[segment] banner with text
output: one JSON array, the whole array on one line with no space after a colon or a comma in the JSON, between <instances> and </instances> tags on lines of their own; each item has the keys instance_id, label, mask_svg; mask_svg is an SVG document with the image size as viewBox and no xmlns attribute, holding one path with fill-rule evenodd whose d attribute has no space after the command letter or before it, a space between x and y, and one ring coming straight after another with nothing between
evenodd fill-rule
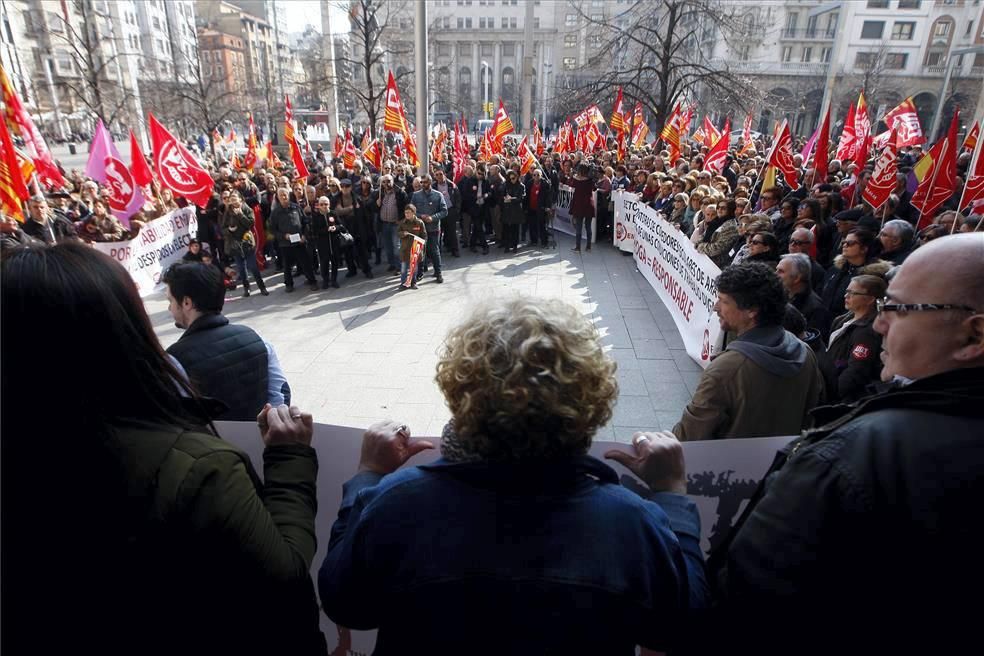
<instances>
[{"instance_id":1,"label":"banner with text","mask_svg":"<svg viewBox=\"0 0 984 656\"><path fill-rule=\"evenodd\" d=\"M175 210L146 224L134 239L118 242L92 244L95 248L108 255L122 265L130 274L136 284L140 296L144 297L161 288L161 277L168 267L179 260L187 251L188 243L197 230L197 220L194 206Z\"/></svg>"},{"instance_id":2,"label":"banner with text","mask_svg":"<svg viewBox=\"0 0 984 656\"><path fill-rule=\"evenodd\" d=\"M552 224L552 229L574 236L576 234L573 219L570 214L570 207L573 195L574 189L568 185L560 184L555 202ZM596 219L597 209L597 192L593 192L592 203L595 208L595 214L590 218L591 234L591 243L595 243L597 239L597 223Z\"/></svg>"},{"instance_id":3,"label":"banner with text","mask_svg":"<svg viewBox=\"0 0 984 656\"><path fill-rule=\"evenodd\" d=\"M701 547L706 556L726 538L777 453L792 437L772 437L688 442L682 444L687 465L688 494L695 503L701 518ZM319 462L317 485L318 511L316 519L317 551L310 571L314 579L327 553L331 528L337 517L342 495L342 485L357 472L364 429L315 423L312 446L317 450ZM328 642L329 654L370 655L375 647L376 632L351 630L335 624L321 612L320 621ZM255 422L215 422L220 436L247 453L257 472L263 473L263 446ZM623 486L647 498L651 495L645 485L629 471L614 461L604 460L616 471ZM589 454L599 459L610 449L632 450L629 444L597 441L592 444ZM441 455L437 449L426 451L412 459L407 466L429 463ZM426 438L439 446L440 438ZM588 536L569 536L573 539L589 539Z\"/></svg>"},{"instance_id":4,"label":"banner with text","mask_svg":"<svg viewBox=\"0 0 984 656\"><path fill-rule=\"evenodd\" d=\"M687 235L665 220L660 213L640 202L636 194L622 191L613 192L615 213L614 245L621 250L632 252L638 268L660 297L672 316L689 355L702 367L707 368L712 356L720 352L723 336L714 307L717 301L716 280L721 271L707 256L697 252Z\"/></svg>"}]
</instances>

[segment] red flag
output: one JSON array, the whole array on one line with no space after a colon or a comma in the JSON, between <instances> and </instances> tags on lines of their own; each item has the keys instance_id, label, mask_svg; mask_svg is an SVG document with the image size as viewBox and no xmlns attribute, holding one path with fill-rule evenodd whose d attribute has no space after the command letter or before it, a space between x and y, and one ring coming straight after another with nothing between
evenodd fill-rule
<instances>
[{"instance_id":1,"label":"red flag","mask_svg":"<svg viewBox=\"0 0 984 656\"><path fill-rule=\"evenodd\" d=\"M36 170L43 183L50 186L64 187L68 185L54 161L45 141L26 110L11 83L4 68L0 65L0 86L8 120L12 131L12 135L18 135L24 140L24 148L33 161Z\"/></svg>"},{"instance_id":2,"label":"red flag","mask_svg":"<svg viewBox=\"0 0 984 656\"><path fill-rule=\"evenodd\" d=\"M956 191L956 147L959 107L955 111L939 157L934 159L931 170L920 183L911 200L913 206L920 210L921 214L917 231L930 224L935 210L947 200Z\"/></svg>"},{"instance_id":3,"label":"red flag","mask_svg":"<svg viewBox=\"0 0 984 656\"><path fill-rule=\"evenodd\" d=\"M830 108L828 107L822 122L815 148L814 161L814 171L815 169L814 181L822 183L826 182L829 172L828 164L829 150Z\"/></svg>"},{"instance_id":4,"label":"red flag","mask_svg":"<svg viewBox=\"0 0 984 656\"><path fill-rule=\"evenodd\" d=\"M293 120L293 111L288 94L285 94L285 121L292 122Z\"/></svg>"},{"instance_id":5,"label":"red flag","mask_svg":"<svg viewBox=\"0 0 984 656\"><path fill-rule=\"evenodd\" d=\"M971 129L967 134L960 151L966 150L973 151L976 147L978 142L980 131L980 126L979 121L975 121L975 122Z\"/></svg>"},{"instance_id":6,"label":"red flag","mask_svg":"<svg viewBox=\"0 0 984 656\"><path fill-rule=\"evenodd\" d=\"M667 120L660 134L660 138L665 142L672 147L673 150L679 151L680 127L682 119L679 103L677 103Z\"/></svg>"},{"instance_id":7,"label":"red flag","mask_svg":"<svg viewBox=\"0 0 984 656\"><path fill-rule=\"evenodd\" d=\"M527 144L527 137L524 136L517 149L517 155L520 159L521 163L520 175L525 175L536 166L537 162L534 154Z\"/></svg>"},{"instance_id":8,"label":"red flag","mask_svg":"<svg viewBox=\"0 0 984 656\"><path fill-rule=\"evenodd\" d=\"M130 131L131 161L131 173L136 183L141 186L145 186L151 184L153 180L152 173L141 150L138 142L132 130Z\"/></svg>"},{"instance_id":9,"label":"red flag","mask_svg":"<svg viewBox=\"0 0 984 656\"><path fill-rule=\"evenodd\" d=\"M767 158L768 164L776 167L783 175L787 184L794 190L798 188L798 171L793 163L792 142L790 132L787 122L784 118Z\"/></svg>"},{"instance_id":10,"label":"red flag","mask_svg":"<svg viewBox=\"0 0 984 656\"><path fill-rule=\"evenodd\" d=\"M276 169L280 169L284 167L284 162L280 160L273 148L272 140L269 140L266 145L267 161L268 165Z\"/></svg>"},{"instance_id":11,"label":"red flag","mask_svg":"<svg viewBox=\"0 0 984 656\"><path fill-rule=\"evenodd\" d=\"M405 134L406 130L404 123L404 115L398 89L392 71L389 71L385 98L384 125L384 130L401 134Z\"/></svg>"},{"instance_id":12,"label":"red flag","mask_svg":"<svg viewBox=\"0 0 984 656\"><path fill-rule=\"evenodd\" d=\"M152 113L149 118L153 148L153 157L160 181L174 192L186 198L201 207L205 207L210 199L214 182L209 173L201 167L188 150L168 131L157 120Z\"/></svg>"},{"instance_id":13,"label":"red flag","mask_svg":"<svg viewBox=\"0 0 984 656\"><path fill-rule=\"evenodd\" d=\"M688 135L691 123L695 113L696 106L693 103L681 117L679 129L679 135L682 137Z\"/></svg>"},{"instance_id":14,"label":"red flag","mask_svg":"<svg viewBox=\"0 0 984 656\"><path fill-rule=\"evenodd\" d=\"M575 134L573 126L571 126L568 122L567 127L567 133L565 142L565 146L566 152L572 153L577 151L577 135Z\"/></svg>"},{"instance_id":15,"label":"red flag","mask_svg":"<svg viewBox=\"0 0 984 656\"><path fill-rule=\"evenodd\" d=\"M703 124L704 128L704 144L709 148L714 146L721 137L721 133L711 122L707 116L705 116Z\"/></svg>"},{"instance_id":16,"label":"red flag","mask_svg":"<svg viewBox=\"0 0 984 656\"><path fill-rule=\"evenodd\" d=\"M343 164L346 169L351 170L354 168L354 163L358 156L358 153L354 145L353 139L350 130L346 128L345 133L345 137L343 149Z\"/></svg>"},{"instance_id":17,"label":"red flag","mask_svg":"<svg viewBox=\"0 0 984 656\"><path fill-rule=\"evenodd\" d=\"M0 120L0 205L5 213L15 217L19 221L24 222L22 201L27 199L30 195L18 164L14 144L5 120Z\"/></svg>"},{"instance_id":18,"label":"red flag","mask_svg":"<svg viewBox=\"0 0 984 656\"><path fill-rule=\"evenodd\" d=\"M344 151L344 140L341 134L336 134L336 136L333 145L333 157L336 158L340 157Z\"/></svg>"},{"instance_id":19,"label":"red flag","mask_svg":"<svg viewBox=\"0 0 984 656\"><path fill-rule=\"evenodd\" d=\"M861 198L876 211L885 203L896 186L897 166L897 154L895 129L893 129L892 135L875 164L874 171L868 180Z\"/></svg>"},{"instance_id":20,"label":"red flag","mask_svg":"<svg viewBox=\"0 0 984 656\"><path fill-rule=\"evenodd\" d=\"M244 159L243 165L248 170L252 170L256 166L258 157L257 152L257 140L255 132L255 127L252 114L248 112L248 129L247 152Z\"/></svg>"},{"instance_id":21,"label":"red flag","mask_svg":"<svg viewBox=\"0 0 984 656\"><path fill-rule=\"evenodd\" d=\"M507 134L514 132L514 127L505 109L503 102L500 97L499 107L492 128L494 143L501 147L502 138Z\"/></svg>"},{"instance_id":22,"label":"red flag","mask_svg":"<svg viewBox=\"0 0 984 656\"><path fill-rule=\"evenodd\" d=\"M857 166L859 171L864 168L867 162L870 147L872 142L872 138L870 134L866 134L858 140L858 148L855 153L854 161Z\"/></svg>"},{"instance_id":23,"label":"red flag","mask_svg":"<svg viewBox=\"0 0 984 656\"><path fill-rule=\"evenodd\" d=\"M843 162L851 158L855 149L855 107L852 103L849 108L848 113L844 121L844 126L839 141L835 157Z\"/></svg>"},{"instance_id":24,"label":"red flag","mask_svg":"<svg viewBox=\"0 0 984 656\"><path fill-rule=\"evenodd\" d=\"M725 124L723 134L719 135L716 142L708 153L704 166L705 170L709 171L715 174L720 174L724 167L730 140L730 118L727 118Z\"/></svg>"},{"instance_id":25,"label":"red flag","mask_svg":"<svg viewBox=\"0 0 984 656\"><path fill-rule=\"evenodd\" d=\"M980 202L984 201L984 151L984 141L979 140L981 142L977 149L976 162L972 173L968 178L967 182L964 189L960 205L962 209Z\"/></svg>"},{"instance_id":26,"label":"red flag","mask_svg":"<svg viewBox=\"0 0 984 656\"><path fill-rule=\"evenodd\" d=\"M609 125L612 131L616 133L624 133L630 130L624 119L623 98L623 88L619 86Z\"/></svg>"},{"instance_id":27,"label":"red flag","mask_svg":"<svg viewBox=\"0 0 984 656\"><path fill-rule=\"evenodd\" d=\"M297 141L293 121L289 119L285 121L285 139L288 144L291 160L296 170L298 178L308 178L310 174L305 162L299 145Z\"/></svg>"},{"instance_id":28,"label":"red flag","mask_svg":"<svg viewBox=\"0 0 984 656\"><path fill-rule=\"evenodd\" d=\"M742 138L743 144L747 144L752 141L751 130L753 119L751 114L747 114L745 119L743 123L743 127Z\"/></svg>"},{"instance_id":29,"label":"red flag","mask_svg":"<svg viewBox=\"0 0 984 656\"><path fill-rule=\"evenodd\" d=\"M897 129L897 147L922 144L926 142L912 97L908 97L898 106L891 110L883 119L887 126L888 130Z\"/></svg>"},{"instance_id":30,"label":"red flag","mask_svg":"<svg viewBox=\"0 0 984 656\"><path fill-rule=\"evenodd\" d=\"M857 149L864 147L866 138L870 137L871 129L871 125L863 89L859 94L855 115L855 136Z\"/></svg>"}]
</instances>

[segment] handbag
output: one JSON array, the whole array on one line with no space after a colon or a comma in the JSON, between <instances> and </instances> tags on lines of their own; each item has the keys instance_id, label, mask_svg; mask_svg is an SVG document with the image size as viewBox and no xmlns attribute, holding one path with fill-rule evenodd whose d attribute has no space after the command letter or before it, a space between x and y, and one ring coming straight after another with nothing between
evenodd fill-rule
<instances>
[{"instance_id":1,"label":"handbag","mask_svg":"<svg viewBox=\"0 0 984 656\"><path fill-rule=\"evenodd\" d=\"M343 249L348 248L354 245L355 238L348 232L344 232L338 231L339 241L339 246Z\"/></svg>"}]
</instances>

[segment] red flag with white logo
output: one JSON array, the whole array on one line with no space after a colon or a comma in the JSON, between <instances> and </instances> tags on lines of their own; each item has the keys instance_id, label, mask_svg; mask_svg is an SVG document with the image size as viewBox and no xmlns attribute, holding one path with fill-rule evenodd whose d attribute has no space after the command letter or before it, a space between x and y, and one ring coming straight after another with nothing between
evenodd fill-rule
<instances>
[{"instance_id":1,"label":"red flag with white logo","mask_svg":"<svg viewBox=\"0 0 984 656\"><path fill-rule=\"evenodd\" d=\"M868 180L861 198L870 205L876 211L885 203L896 186L897 164L896 132L893 128L891 136L875 164L874 171Z\"/></svg>"},{"instance_id":2,"label":"red flag with white logo","mask_svg":"<svg viewBox=\"0 0 984 656\"><path fill-rule=\"evenodd\" d=\"M728 118L725 124L723 133L718 136L716 142L708 153L704 165L704 169L718 175L723 170L728 152L730 137L730 118Z\"/></svg>"},{"instance_id":3,"label":"red flag with white logo","mask_svg":"<svg viewBox=\"0 0 984 656\"><path fill-rule=\"evenodd\" d=\"M210 174L200 166L188 150L165 128L157 120L152 113L149 118L153 148L153 158L160 182L175 193L184 197L201 207L205 207L210 199L214 183Z\"/></svg>"}]
</instances>

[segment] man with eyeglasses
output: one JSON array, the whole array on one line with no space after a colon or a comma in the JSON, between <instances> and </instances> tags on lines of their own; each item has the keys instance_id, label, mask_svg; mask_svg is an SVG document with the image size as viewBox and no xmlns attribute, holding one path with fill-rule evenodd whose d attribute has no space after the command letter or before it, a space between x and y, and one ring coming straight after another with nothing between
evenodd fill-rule
<instances>
[{"instance_id":1,"label":"man with eyeglasses","mask_svg":"<svg viewBox=\"0 0 984 656\"><path fill-rule=\"evenodd\" d=\"M882 245L882 251L880 257L894 265L901 265L915 248L915 231L913 226L907 221L900 219L893 219L885 223L878 234L879 239Z\"/></svg>"},{"instance_id":2,"label":"man with eyeglasses","mask_svg":"<svg viewBox=\"0 0 984 656\"><path fill-rule=\"evenodd\" d=\"M810 281L810 285L813 290L819 294L823 288L826 272L823 266L821 266L811 254L812 246L815 240L815 236L811 230L804 228L797 228L791 235L789 243L789 254L803 253L809 257L811 268Z\"/></svg>"},{"instance_id":3,"label":"man with eyeglasses","mask_svg":"<svg viewBox=\"0 0 984 656\"><path fill-rule=\"evenodd\" d=\"M706 634L725 635L733 652L742 651L736 640L767 641L789 653L960 653L979 639L979 606L965 596L984 587L984 569L965 557L984 541L980 506L984 488L984 234L963 234L940 238L916 250L899 269L877 307L874 329L883 336L882 380L890 383L885 390L850 405L832 406L815 413L819 424L781 450L726 543L712 553L707 565L720 599L720 626ZM640 446L633 468L650 478L668 463L664 454ZM750 623L768 617L768 637L748 629ZM807 619L828 618L822 629L803 634Z\"/></svg>"}]
</instances>

